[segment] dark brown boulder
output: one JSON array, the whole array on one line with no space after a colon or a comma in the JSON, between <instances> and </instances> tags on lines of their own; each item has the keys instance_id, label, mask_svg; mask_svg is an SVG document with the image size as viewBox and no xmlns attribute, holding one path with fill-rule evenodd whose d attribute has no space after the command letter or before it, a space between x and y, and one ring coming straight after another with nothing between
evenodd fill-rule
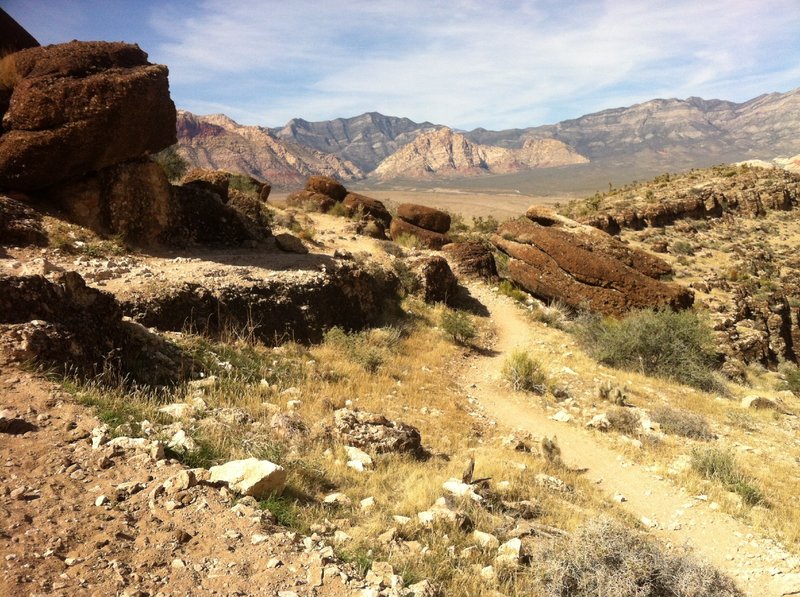
<instances>
[{"instance_id":1,"label":"dark brown boulder","mask_svg":"<svg viewBox=\"0 0 800 597\"><path fill-rule=\"evenodd\" d=\"M43 228L42 215L25 203L10 197L0 195L0 245L11 246L27 246L31 245L44 246L48 244L48 238Z\"/></svg>"},{"instance_id":2,"label":"dark brown boulder","mask_svg":"<svg viewBox=\"0 0 800 597\"><path fill-rule=\"evenodd\" d=\"M448 232L451 224L451 218L449 214L440 210L416 204L405 203L398 206L397 213L398 217L415 226L443 234Z\"/></svg>"},{"instance_id":3,"label":"dark brown boulder","mask_svg":"<svg viewBox=\"0 0 800 597\"><path fill-rule=\"evenodd\" d=\"M0 135L0 187L22 190L41 189L73 176L97 170L162 149L175 143L175 109L169 95L166 66L149 64L146 54L136 46L119 43L76 41L64 44L26 49L9 56L14 82L9 106L3 118L4 134Z\"/></svg>"},{"instance_id":4,"label":"dark brown boulder","mask_svg":"<svg viewBox=\"0 0 800 597\"><path fill-rule=\"evenodd\" d=\"M249 194L241 192L235 189L231 189L228 193L229 197L227 205L235 209L243 218L253 238L263 240L271 236L271 226L272 214L263 202Z\"/></svg>"},{"instance_id":5,"label":"dark brown boulder","mask_svg":"<svg viewBox=\"0 0 800 597\"><path fill-rule=\"evenodd\" d=\"M350 215L362 214L382 223L384 228L389 227L392 219L391 215L382 202L378 200L356 193L348 193L341 204L349 211Z\"/></svg>"},{"instance_id":6,"label":"dark brown boulder","mask_svg":"<svg viewBox=\"0 0 800 597\"><path fill-rule=\"evenodd\" d=\"M188 186L172 186L173 213L167 234L163 240L164 244L181 245L240 246L258 239L251 230L254 224L239 211L230 205L223 204L217 194L201 189ZM269 229L263 232L269 236Z\"/></svg>"},{"instance_id":7,"label":"dark brown boulder","mask_svg":"<svg viewBox=\"0 0 800 597\"><path fill-rule=\"evenodd\" d=\"M345 187L333 178L326 176L315 175L308 178L305 186L305 190L321 194L329 197L336 202L341 202L347 196L347 191Z\"/></svg>"},{"instance_id":8,"label":"dark brown boulder","mask_svg":"<svg viewBox=\"0 0 800 597\"><path fill-rule=\"evenodd\" d=\"M9 54L28 48L39 46L37 40L8 14L0 7L0 58Z\"/></svg>"},{"instance_id":9,"label":"dark brown boulder","mask_svg":"<svg viewBox=\"0 0 800 597\"><path fill-rule=\"evenodd\" d=\"M196 187L218 194L223 203L228 203L228 193L231 174L225 171L200 168L195 168L187 172L182 181L182 184Z\"/></svg>"},{"instance_id":10,"label":"dark brown boulder","mask_svg":"<svg viewBox=\"0 0 800 597\"><path fill-rule=\"evenodd\" d=\"M305 190L294 192L288 195L286 199L287 206L303 208L325 213L331 209L336 202L329 196L314 191Z\"/></svg>"},{"instance_id":11,"label":"dark brown boulder","mask_svg":"<svg viewBox=\"0 0 800 597\"><path fill-rule=\"evenodd\" d=\"M693 302L693 292L677 285L663 283L625 263L612 253L601 243L594 245L586 242L569 230L551 226L543 226L528 219L519 219L504 223L492 238L493 244L510 257L508 268L512 280L536 296L549 300L559 300L574 308L583 308L609 315L621 315L633 309L653 307L688 308Z\"/></svg>"},{"instance_id":12,"label":"dark brown boulder","mask_svg":"<svg viewBox=\"0 0 800 597\"><path fill-rule=\"evenodd\" d=\"M145 159L114 165L92 174L72 179L47 190L46 196L59 205L67 214L72 221L102 234L120 235L127 242L138 245L147 245L171 241L171 228L175 213L172 189L160 165Z\"/></svg>"},{"instance_id":13,"label":"dark brown boulder","mask_svg":"<svg viewBox=\"0 0 800 597\"><path fill-rule=\"evenodd\" d=\"M420 291L425 302L431 303L444 302L449 304L454 301L458 288L458 282L448 264L446 259L437 255L426 255L410 259L409 268L418 278Z\"/></svg>"},{"instance_id":14,"label":"dark brown boulder","mask_svg":"<svg viewBox=\"0 0 800 597\"><path fill-rule=\"evenodd\" d=\"M465 276L487 279L492 279L498 276L494 256L490 248L480 242L470 241L466 242L453 243L446 245L442 249L457 274Z\"/></svg>"},{"instance_id":15,"label":"dark brown boulder","mask_svg":"<svg viewBox=\"0 0 800 597\"><path fill-rule=\"evenodd\" d=\"M413 225L398 217L392 219L390 229L390 235L392 240L396 241L404 235L414 237L419 243L423 247L435 250L439 250L446 244L451 242L449 237L445 234L436 232Z\"/></svg>"}]
</instances>

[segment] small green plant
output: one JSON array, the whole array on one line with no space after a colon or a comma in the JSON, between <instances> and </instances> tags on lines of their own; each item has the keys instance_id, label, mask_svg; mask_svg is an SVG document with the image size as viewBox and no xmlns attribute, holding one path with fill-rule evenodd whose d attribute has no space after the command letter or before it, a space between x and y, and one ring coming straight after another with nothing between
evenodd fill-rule
<instances>
[{"instance_id":1,"label":"small green plant","mask_svg":"<svg viewBox=\"0 0 800 597\"><path fill-rule=\"evenodd\" d=\"M177 145L173 145L151 156L151 159L162 167L168 179L173 182L180 180L185 174L189 166L188 162L177 152Z\"/></svg>"},{"instance_id":2,"label":"small green plant","mask_svg":"<svg viewBox=\"0 0 800 597\"><path fill-rule=\"evenodd\" d=\"M229 189L237 190L244 193L252 195L256 195L259 193L260 189L255 180L246 175L232 173L229 178Z\"/></svg>"},{"instance_id":3,"label":"small green plant","mask_svg":"<svg viewBox=\"0 0 800 597\"><path fill-rule=\"evenodd\" d=\"M395 259L392 264L392 268L397 275L400 282L400 286L404 295L407 296L418 292L421 288L421 282L419 277L414 272L406 262L401 259Z\"/></svg>"},{"instance_id":4,"label":"small green plant","mask_svg":"<svg viewBox=\"0 0 800 597\"><path fill-rule=\"evenodd\" d=\"M518 302L525 303L529 297L529 295L517 287L514 283L509 280L502 280L498 287L498 291L502 294L511 298Z\"/></svg>"},{"instance_id":5,"label":"small green plant","mask_svg":"<svg viewBox=\"0 0 800 597\"><path fill-rule=\"evenodd\" d=\"M418 249L423 247L421 241L415 236L411 234L407 233L401 233L393 241L402 247L409 249Z\"/></svg>"},{"instance_id":6,"label":"small green plant","mask_svg":"<svg viewBox=\"0 0 800 597\"><path fill-rule=\"evenodd\" d=\"M740 496L745 504L752 506L764 502L764 497L760 489L754 485L753 481L744 475L738 470L733 453L729 451L716 448L708 448L701 450L697 449L693 450L691 464L692 468L706 479L721 483L724 487Z\"/></svg>"},{"instance_id":7,"label":"small green plant","mask_svg":"<svg viewBox=\"0 0 800 597\"><path fill-rule=\"evenodd\" d=\"M672 408L665 406L659 406L652 410L650 414L652 420L660 425L662 430L666 433L694 439L706 440L713 439L714 435L711 431L705 418L701 415Z\"/></svg>"},{"instance_id":8,"label":"small green plant","mask_svg":"<svg viewBox=\"0 0 800 597\"><path fill-rule=\"evenodd\" d=\"M622 319L585 315L576 321L574 328L581 343L591 355L601 363L617 368L640 371L641 373L669 379L708 391L724 391L724 388L714 375L714 371L718 364L715 343L709 326L693 311L672 312L648 309L633 313Z\"/></svg>"},{"instance_id":9,"label":"small green plant","mask_svg":"<svg viewBox=\"0 0 800 597\"><path fill-rule=\"evenodd\" d=\"M516 350L509 355L504 362L502 370L502 375L510 384L514 390L521 391L519 390L540 393L544 393L546 387L545 382L545 376L539 363L535 360L524 350Z\"/></svg>"},{"instance_id":10,"label":"small green plant","mask_svg":"<svg viewBox=\"0 0 800 597\"><path fill-rule=\"evenodd\" d=\"M273 494L260 502L260 507L271 512L275 517L278 523L282 526L290 528L295 527L297 517L294 504L289 497Z\"/></svg>"},{"instance_id":11,"label":"small green plant","mask_svg":"<svg viewBox=\"0 0 800 597\"><path fill-rule=\"evenodd\" d=\"M622 407L617 407L609 410L606 414L608 421L613 429L627 435L637 435L642 429L639 415L634 411L630 409Z\"/></svg>"},{"instance_id":12,"label":"small green plant","mask_svg":"<svg viewBox=\"0 0 800 597\"><path fill-rule=\"evenodd\" d=\"M353 214L350 209L340 202L336 202L328 211L327 213L334 216L348 218L352 216Z\"/></svg>"},{"instance_id":13,"label":"small green plant","mask_svg":"<svg viewBox=\"0 0 800 597\"><path fill-rule=\"evenodd\" d=\"M467 344L476 337L476 329L469 316L466 312L448 310L443 313L440 320L440 326L444 331L448 335L458 344Z\"/></svg>"},{"instance_id":14,"label":"small green plant","mask_svg":"<svg viewBox=\"0 0 800 597\"><path fill-rule=\"evenodd\" d=\"M796 365L786 364L781 368L781 372L784 378L783 388L790 391L797 396L800 396L800 368Z\"/></svg>"},{"instance_id":15,"label":"small green plant","mask_svg":"<svg viewBox=\"0 0 800 597\"><path fill-rule=\"evenodd\" d=\"M694 254L694 250L691 244L684 240L677 240L672 244L671 249L672 253L679 255L686 256L690 256Z\"/></svg>"},{"instance_id":16,"label":"small green plant","mask_svg":"<svg viewBox=\"0 0 800 597\"><path fill-rule=\"evenodd\" d=\"M495 233L499 227L499 223L497 219L490 215L485 218L480 216L472 217L472 226L473 230L480 233L489 234Z\"/></svg>"}]
</instances>

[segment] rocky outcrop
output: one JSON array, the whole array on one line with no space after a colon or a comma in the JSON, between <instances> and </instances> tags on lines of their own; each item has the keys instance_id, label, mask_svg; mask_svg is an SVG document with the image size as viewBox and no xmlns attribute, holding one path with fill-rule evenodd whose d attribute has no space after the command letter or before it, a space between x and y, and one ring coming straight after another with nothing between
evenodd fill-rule
<instances>
[{"instance_id":1,"label":"rocky outcrop","mask_svg":"<svg viewBox=\"0 0 800 597\"><path fill-rule=\"evenodd\" d=\"M509 257L508 267L509 275L513 281L536 296L549 301L558 300L573 308L583 308L609 315L621 315L633 309L652 307L688 308L693 303L693 294L689 290L657 280L652 274L669 267L657 268L658 259L626 247L610 237L599 243L597 233L591 229L585 237L586 227L568 226L564 223L545 225L526 218L505 222L492 238L492 243Z\"/></svg>"},{"instance_id":2,"label":"rocky outcrop","mask_svg":"<svg viewBox=\"0 0 800 597\"><path fill-rule=\"evenodd\" d=\"M481 242L470 241L447 244L442 250L457 275L484 279L494 279L498 274L494 257L491 249Z\"/></svg>"},{"instance_id":3,"label":"rocky outcrop","mask_svg":"<svg viewBox=\"0 0 800 597\"><path fill-rule=\"evenodd\" d=\"M341 204L348 210L350 217L359 216L366 218L371 219L381 224L384 230L390 226L392 217L389 211L381 201L356 193L349 192L345 197Z\"/></svg>"},{"instance_id":4,"label":"rocky outcrop","mask_svg":"<svg viewBox=\"0 0 800 597\"><path fill-rule=\"evenodd\" d=\"M43 226L41 214L23 202L7 196L0 195L0 246L25 246L34 245L43 246L48 243L48 238Z\"/></svg>"},{"instance_id":5,"label":"rocky outcrop","mask_svg":"<svg viewBox=\"0 0 800 597\"><path fill-rule=\"evenodd\" d=\"M516 172L531 169L583 163L589 161L563 143L553 139L528 139L519 150L473 143L466 137L447 128L442 128L419 136L380 163L373 172L380 178L428 178L438 176L472 176L482 174L495 174Z\"/></svg>"},{"instance_id":6,"label":"rocky outcrop","mask_svg":"<svg viewBox=\"0 0 800 597\"><path fill-rule=\"evenodd\" d=\"M231 173L217 170L212 170L201 168L193 168L186 173L180 183L184 186L190 186L216 193L224 204L228 202L228 193Z\"/></svg>"},{"instance_id":7,"label":"rocky outcrop","mask_svg":"<svg viewBox=\"0 0 800 597\"><path fill-rule=\"evenodd\" d=\"M336 438L346 445L362 449L372 454L407 454L421 459L427 457L429 453L423 448L419 430L412 426L404 423L390 420L383 415L344 408L334 412L333 432Z\"/></svg>"},{"instance_id":8,"label":"rocky outcrop","mask_svg":"<svg viewBox=\"0 0 800 597\"><path fill-rule=\"evenodd\" d=\"M354 164L329 153L323 153L289 140L278 139L269 129L256 126L243 126L224 115L199 116L183 111L178 111L177 122L177 134L180 154L193 166L209 169L243 173L261 180L268 180L273 185L285 188L300 185L311 175L321 175L342 180L351 180L363 178L363 172Z\"/></svg>"},{"instance_id":9,"label":"rocky outcrop","mask_svg":"<svg viewBox=\"0 0 800 597\"><path fill-rule=\"evenodd\" d=\"M308 178L305 185L305 190L328 196L335 202L340 202L347 196L347 189L339 182L335 179L328 176L322 176L316 175Z\"/></svg>"},{"instance_id":10,"label":"rocky outcrop","mask_svg":"<svg viewBox=\"0 0 800 597\"><path fill-rule=\"evenodd\" d=\"M337 326L347 330L358 330L380 322L387 304L397 300L398 279L388 272L374 275L352 264L331 262L324 272L299 272L294 276L285 274L254 282L230 283L214 289L190 282L158 289L153 293L143 294L133 293L123 300L124 312L148 327L178 331L190 328L202 333L216 335L228 330L247 330L257 339L269 345L276 345L288 340L300 342L320 342L326 330Z\"/></svg>"},{"instance_id":11,"label":"rocky outcrop","mask_svg":"<svg viewBox=\"0 0 800 597\"><path fill-rule=\"evenodd\" d=\"M291 207L296 207L324 213L328 212L337 202L330 197L314 191L304 190L300 190L289 194L286 199L286 204Z\"/></svg>"},{"instance_id":12,"label":"rocky outcrop","mask_svg":"<svg viewBox=\"0 0 800 597\"><path fill-rule=\"evenodd\" d=\"M159 384L175 382L195 366L179 350L149 333L138 325L124 322L120 305L111 295L87 286L77 272L56 273L52 280L39 276L0 276L0 352L7 361L26 363L30 362L64 372L65 367L70 368L67 372L90 376L113 372L138 382Z\"/></svg>"},{"instance_id":13,"label":"rocky outcrop","mask_svg":"<svg viewBox=\"0 0 800 597\"><path fill-rule=\"evenodd\" d=\"M405 235L413 237L423 246L430 249L438 250L451 241L446 233L449 229L450 223L450 216L445 212L436 209L414 204L401 204L398 208L398 217L392 220L390 230L391 238L395 241Z\"/></svg>"},{"instance_id":14,"label":"rocky outcrop","mask_svg":"<svg viewBox=\"0 0 800 597\"><path fill-rule=\"evenodd\" d=\"M165 148L175 142L175 109L169 95L166 66L149 64L146 54L136 46L119 43L76 42L27 49L8 56L4 61L7 69L12 69L13 87L9 106L3 117L3 133L0 137L0 188L23 190L41 189L62 181L69 177L94 171Z\"/></svg>"}]
</instances>

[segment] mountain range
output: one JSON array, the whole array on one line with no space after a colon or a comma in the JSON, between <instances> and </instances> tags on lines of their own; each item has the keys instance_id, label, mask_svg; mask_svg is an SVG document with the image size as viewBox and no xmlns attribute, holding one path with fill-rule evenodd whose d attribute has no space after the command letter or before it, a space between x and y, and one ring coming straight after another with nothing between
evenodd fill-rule
<instances>
[{"instance_id":1,"label":"mountain range","mask_svg":"<svg viewBox=\"0 0 800 597\"><path fill-rule=\"evenodd\" d=\"M198 116L183 111L179 113L178 136L181 153L195 165L241 171L266 179L277 186L294 187L311 174L326 174L345 180L381 184L396 180L438 182L492 188L553 190L561 184L563 190L586 190L605 185L613 176L616 184L654 174L734 161L800 154L800 88L784 93L769 93L741 103L692 97L687 99L656 99L628 107L605 110L550 125L495 131L480 128L470 131L456 131L442 125L373 113L315 123L295 118L280 129L240 125L224 115Z\"/></svg>"}]
</instances>

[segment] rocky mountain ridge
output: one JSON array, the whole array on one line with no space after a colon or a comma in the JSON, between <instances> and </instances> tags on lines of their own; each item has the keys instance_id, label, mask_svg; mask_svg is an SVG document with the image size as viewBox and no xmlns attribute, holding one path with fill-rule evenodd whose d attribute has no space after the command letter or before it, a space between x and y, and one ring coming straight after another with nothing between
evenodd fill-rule
<instances>
[{"instance_id":1,"label":"rocky mountain ridge","mask_svg":"<svg viewBox=\"0 0 800 597\"><path fill-rule=\"evenodd\" d=\"M373 175L385 179L405 177L415 178L461 176L516 172L521 170L584 163L588 160L563 143L553 139L527 139L521 148L513 149L473 143L464 135L446 127L421 135L386 159L374 170Z\"/></svg>"},{"instance_id":2,"label":"rocky mountain ridge","mask_svg":"<svg viewBox=\"0 0 800 597\"><path fill-rule=\"evenodd\" d=\"M179 153L187 159L193 166L241 172L268 181L277 186L287 186L300 185L309 175L320 174L346 180L363 178L364 174L358 166L331 153L324 153L299 144L291 140L277 139L270 130L262 127L240 125L223 114L200 116L180 110L177 116L177 125Z\"/></svg>"}]
</instances>

